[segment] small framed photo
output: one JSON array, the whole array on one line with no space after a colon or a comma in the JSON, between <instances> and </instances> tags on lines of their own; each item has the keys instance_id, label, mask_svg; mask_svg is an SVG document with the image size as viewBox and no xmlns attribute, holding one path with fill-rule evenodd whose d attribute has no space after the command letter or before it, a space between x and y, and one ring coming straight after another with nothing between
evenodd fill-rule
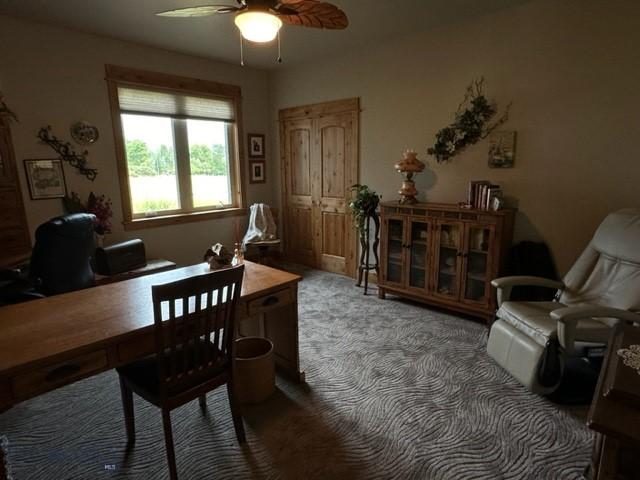
<instances>
[{"instance_id":1,"label":"small framed photo","mask_svg":"<svg viewBox=\"0 0 640 480\"><path fill-rule=\"evenodd\" d=\"M248 134L248 150L250 159L265 159L265 135L261 134Z\"/></svg>"},{"instance_id":2,"label":"small framed photo","mask_svg":"<svg viewBox=\"0 0 640 480\"><path fill-rule=\"evenodd\" d=\"M24 161L27 180L30 192L31 199L36 200L44 199L63 198L66 196L66 187L62 162L60 159L28 159Z\"/></svg>"},{"instance_id":3,"label":"small framed photo","mask_svg":"<svg viewBox=\"0 0 640 480\"><path fill-rule=\"evenodd\" d=\"M488 164L490 168L513 168L515 159L516 141L516 131L499 131L491 134L489 138L489 146Z\"/></svg>"},{"instance_id":4,"label":"small framed photo","mask_svg":"<svg viewBox=\"0 0 640 480\"><path fill-rule=\"evenodd\" d=\"M250 184L266 183L265 163L264 161L250 161Z\"/></svg>"}]
</instances>

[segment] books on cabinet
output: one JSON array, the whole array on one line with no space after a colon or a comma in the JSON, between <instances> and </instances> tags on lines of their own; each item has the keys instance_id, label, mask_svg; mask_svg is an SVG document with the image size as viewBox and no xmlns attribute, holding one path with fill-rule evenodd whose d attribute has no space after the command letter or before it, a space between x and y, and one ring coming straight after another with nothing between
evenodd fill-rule
<instances>
[{"instance_id":1,"label":"books on cabinet","mask_svg":"<svg viewBox=\"0 0 640 480\"><path fill-rule=\"evenodd\" d=\"M485 180L473 181L469 182L467 202L473 209L498 211L502 205L502 200L503 192L500 186Z\"/></svg>"}]
</instances>

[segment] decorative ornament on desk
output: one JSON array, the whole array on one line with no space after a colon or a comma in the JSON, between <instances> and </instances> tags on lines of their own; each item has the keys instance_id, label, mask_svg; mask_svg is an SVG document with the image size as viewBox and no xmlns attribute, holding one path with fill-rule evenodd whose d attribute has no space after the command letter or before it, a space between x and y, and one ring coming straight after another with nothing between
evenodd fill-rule
<instances>
[{"instance_id":1,"label":"decorative ornament on desk","mask_svg":"<svg viewBox=\"0 0 640 480\"><path fill-rule=\"evenodd\" d=\"M223 244L217 243L205 252L204 259L209 265L211 270L216 270L232 266L233 255Z\"/></svg>"},{"instance_id":2,"label":"decorative ornament on desk","mask_svg":"<svg viewBox=\"0 0 640 480\"><path fill-rule=\"evenodd\" d=\"M412 150L406 150L403 155L403 159L394 166L396 170L403 175L404 179L402 187L398 192L402 197L399 201L400 204L413 204L417 203L416 195L418 193L415 187L415 183L412 179L414 174L422 172L426 165L417 159L417 153Z\"/></svg>"}]
</instances>

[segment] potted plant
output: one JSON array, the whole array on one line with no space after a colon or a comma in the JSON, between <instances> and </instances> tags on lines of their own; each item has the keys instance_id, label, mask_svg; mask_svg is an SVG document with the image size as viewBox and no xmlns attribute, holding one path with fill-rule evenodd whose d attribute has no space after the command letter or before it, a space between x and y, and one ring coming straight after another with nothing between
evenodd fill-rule
<instances>
[{"instance_id":1,"label":"potted plant","mask_svg":"<svg viewBox=\"0 0 640 480\"><path fill-rule=\"evenodd\" d=\"M350 188L356 194L349 204L349 208L352 214L355 227L359 232L361 238L365 235L366 221L367 217L377 217L377 210L381 196L371 189L366 185L355 184Z\"/></svg>"}]
</instances>

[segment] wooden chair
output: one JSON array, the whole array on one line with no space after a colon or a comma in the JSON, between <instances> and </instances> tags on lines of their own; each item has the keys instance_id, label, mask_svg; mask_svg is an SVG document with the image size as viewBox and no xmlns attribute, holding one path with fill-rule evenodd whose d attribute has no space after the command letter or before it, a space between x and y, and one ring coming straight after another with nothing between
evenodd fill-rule
<instances>
[{"instance_id":1,"label":"wooden chair","mask_svg":"<svg viewBox=\"0 0 640 480\"><path fill-rule=\"evenodd\" d=\"M244 265L234 268L205 274L162 285L152 286L154 314L156 354L118 369L128 442L132 446L135 442L133 392L161 409L163 422L168 463L171 480L177 479L177 475L170 414L172 410L199 397L201 409L206 409L206 393L226 383L236 436L241 444L246 439L239 405L234 396L233 381L233 363L235 348L235 307L241 293Z\"/></svg>"}]
</instances>

